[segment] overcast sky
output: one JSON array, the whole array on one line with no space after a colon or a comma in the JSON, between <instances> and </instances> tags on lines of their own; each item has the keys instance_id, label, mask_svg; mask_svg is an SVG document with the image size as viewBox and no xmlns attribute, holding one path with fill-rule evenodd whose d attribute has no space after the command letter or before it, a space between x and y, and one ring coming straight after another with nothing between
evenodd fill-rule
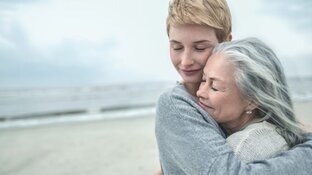
<instances>
[{"instance_id":1,"label":"overcast sky","mask_svg":"<svg viewBox=\"0 0 312 175\"><path fill-rule=\"evenodd\" d=\"M113 0L0 0L0 87L72 86L89 85L101 85L113 83L120 83L150 81L174 81L180 79L170 62L168 51L168 43L165 26L165 19L167 14L168 0ZM265 0L228 0L233 16L233 33L234 39L252 36L259 37L274 49L282 61L289 76L312 76L312 48L312 4L310 0L277 0L273 1Z\"/></svg>"}]
</instances>

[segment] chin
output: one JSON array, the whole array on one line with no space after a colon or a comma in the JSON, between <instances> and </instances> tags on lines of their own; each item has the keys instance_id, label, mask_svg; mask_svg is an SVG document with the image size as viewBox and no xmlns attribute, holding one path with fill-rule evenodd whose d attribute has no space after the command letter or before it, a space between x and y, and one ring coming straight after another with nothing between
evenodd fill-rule
<instances>
[{"instance_id":1,"label":"chin","mask_svg":"<svg viewBox=\"0 0 312 175\"><path fill-rule=\"evenodd\" d=\"M202 81L198 80L195 80L183 79L183 82L186 83L198 84Z\"/></svg>"},{"instance_id":2,"label":"chin","mask_svg":"<svg viewBox=\"0 0 312 175\"><path fill-rule=\"evenodd\" d=\"M181 75L182 78L184 83L200 83L201 81L201 77L199 78L196 76L185 76Z\"/></svg>"}]
</instances>

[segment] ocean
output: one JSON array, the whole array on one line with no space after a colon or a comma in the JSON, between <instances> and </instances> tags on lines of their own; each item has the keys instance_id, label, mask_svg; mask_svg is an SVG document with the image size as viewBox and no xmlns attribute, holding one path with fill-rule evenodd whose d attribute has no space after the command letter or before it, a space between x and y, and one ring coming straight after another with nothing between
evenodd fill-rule
<instances>
[{"instance_id":1,"label":"ocean","mask_svg":"<svg viewBox=\"0 0 312 175\"><path fill-rule=\"evenodd\" d=\"M155 110L155 104L159 94L175 84L175 82L154 82L152 83L138 83L118 84L98 86L68 87L46 88L22 88L0 89L0 128L20 127L53 123L60 123L74 121L74 122L83 121L109 119L131 117L144 116L153 115Z\"/></svg>"},{"instance_id":2,"label":"ocean","mask_svg":"<svg viewBox=\"0 0 312 175\"><path fill-rule=\"evenodd\" d=\"M155 108L155 104L159 95L167 89L175 85L175 82L156 82L152 83L136 83L95 86L52 88L24 88L0 89L0 128L20 127L53 123L60 123L72 121L83 121L109 119L153 115ZM293 77L288 79L288 82L292 98L295 102L312 101L312 77L303 78Z\"/></svg>"}]
</instances>

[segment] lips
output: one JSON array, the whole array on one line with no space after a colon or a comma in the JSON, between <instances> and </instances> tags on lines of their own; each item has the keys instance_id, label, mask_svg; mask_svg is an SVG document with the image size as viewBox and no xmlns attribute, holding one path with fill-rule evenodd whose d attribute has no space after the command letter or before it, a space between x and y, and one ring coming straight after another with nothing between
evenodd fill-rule
<instances>
[{"instance_id":1,"label":"lips","mask_svg":"<svg viewBox=\"0 0 312 175\"><path fill-rule=\"evenodd\" d=\"M196 74L200 71L202 70L200 69L180 69L183 74L189 76L195 75Z\"/></svg>"},{"instance_id":2,"label":"lips","mask_svg":"<svg viewBox=\"0 0 312 175\"><path fill-rule=\"evenodd\" d=\"M204 103L200 101L199 100L199 104L205 111L209 112L213 112L214 111L214 107L213 109L212 107L207 105Z\"/></svg>"}]
</instances>

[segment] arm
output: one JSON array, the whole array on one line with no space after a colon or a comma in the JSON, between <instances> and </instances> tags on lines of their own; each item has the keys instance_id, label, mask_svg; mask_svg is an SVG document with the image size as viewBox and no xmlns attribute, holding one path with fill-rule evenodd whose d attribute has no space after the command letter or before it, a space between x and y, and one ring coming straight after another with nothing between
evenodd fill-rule
<instances>
[{"instance_id":1,"label":"arm","mask_svg":"<svg viewBox=\"0 0 312 175\"><path fill-rule=\"evenodd\" d=\"M274 158L267 160L245 164L235 157L233 152L226 142L219 128L211 118L205 114L205 112L199 109L195 101L190 100L190 96L182 88L174 88L173 90L163 94L159 99L157 107L156 134L160 155L160 159L164 174L310 174L312 171L312 134L307 137L308 141L303 144L297 146L292 150L285 152Z\"/></svg>"},{"instance_id":2,"label":"arm","mask_svg":"<svg viewBox=\"0 0 312 175\"><path fill-rule=\"evenodd\" d=\"M177 174L181 175L186 174L197 174L205 170L209 170L211 166L216 159L218 154L222 152L230 152L231 150L229 147L225 146L225 140L222 136L218 126L212 119L210 122L205 121L203 117L196 108L193 107L192 101L187 99L183 96L178 96L176 97L187 104L180 103L176 103L176 101L172 99L169 92L160 96L157 107L156 130L156 136L158 144L162 168L165 175L170 174ZM207 145L207 141L218 145L216 149L211 148ZM206 137L201 137L204 135L210 135L209 140L206 140Z\"/></svg>"}]
</instances>

